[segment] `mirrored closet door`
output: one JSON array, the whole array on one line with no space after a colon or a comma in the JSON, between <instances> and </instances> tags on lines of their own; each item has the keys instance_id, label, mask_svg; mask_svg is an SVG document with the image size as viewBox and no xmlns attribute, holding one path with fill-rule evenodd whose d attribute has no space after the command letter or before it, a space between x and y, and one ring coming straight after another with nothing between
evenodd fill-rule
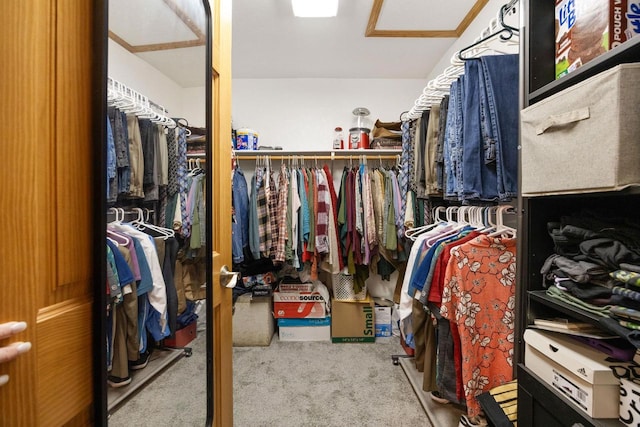
<instances>
[{"instance_id":1,"label":"mirrored closet door","mask_svg":"<svg viewBox=\"0 0 640 427\"><path fill-rule=\"evenodd\" d=\"M106 230L108 291L106 313L107 407L110 425L205 425L207 417L209 364L207 307L212 298L210 243L211 230L210 167L210 125L208 105L210 58L207 41L210 16L207 0L108 0L107 154L107 213Z\"/></svg>"}]
</instances>

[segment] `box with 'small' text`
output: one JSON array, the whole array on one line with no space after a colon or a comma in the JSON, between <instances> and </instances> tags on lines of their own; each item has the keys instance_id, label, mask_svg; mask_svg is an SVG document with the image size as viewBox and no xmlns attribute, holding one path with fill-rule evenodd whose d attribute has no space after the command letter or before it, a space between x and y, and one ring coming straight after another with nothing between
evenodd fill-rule
<instances>
[{"instance_id":1,"label":"box with 'small' text","mask_svg":"<svg viewBox=\"0 0 640 427\"><path fill-rule=\"evenodd\" d=\"M333 298L331 308L332 317L331 328L332 343L365 342L375 342L375 325L374 302L369 296L365 300L359 301L340 301Z\"/></svg>"}]
</instances>

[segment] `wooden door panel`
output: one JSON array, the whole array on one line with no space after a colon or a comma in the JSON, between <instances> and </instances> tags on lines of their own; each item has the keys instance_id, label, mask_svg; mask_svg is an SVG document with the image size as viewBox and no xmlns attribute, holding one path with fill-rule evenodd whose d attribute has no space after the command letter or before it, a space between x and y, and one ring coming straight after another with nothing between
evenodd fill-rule
<instances>
[{"instance_id":1,"label":"wooden door panel","mask_svg":"<svg viewBox=\"0 0 640 427\"><path fill-rule=\"evenodd\" d=\"M56 4L55 43L55 162L52 166L52 192L55 196L55 220L58 277L57 286L79 284L88 293L88 280L92 273L91 257L92 253L92 243L90 239L81 237L92 235L92 206L90 202L95 195L92 166L93 152L101 148L101 141L92 141L92 77L92 14L93 2L58 0Z\"/></svg>"},{"instance_id":2,"label":"wooden door panel","mask_svg":"<svg viewBox=\"0 0 640 427\"><path fill-rule=\"evenodd\" d=\"M92 322L93 304L92 300L71 300L42 309L38 315L36 337L36 356L38 361L36 379L38 394L38 425L43 426L61 425L74 418L80 408L88 408L92 401L93 371L93 359L89 357L90 351L86 346L92 339L91 327Z\"/></svg>"},{"instance_id":3,"label":"wooden door panel","mask_svg":"<svg viewBox=\"0 0 640 427\"><path fill-rule=\"evenodd\" d=\"M0 390L0 426L88 425L93 401L92 348L93 289L104 289L104 281L94 277L92 255L94 246L92 224L94 200L92 166L93 91L92 60L95 56L90 46L94 38L93 10L100 2L77 0L32 0L27 2L15 1L5 3L3 11L10 18L0 28L0 42L3 58L0 67L0 87L3 99L0 105L0 113L12 124L0 127L0 178L3 188L0 192L0 219L5 226L0 244L0 322L23 320L29 324L26 331L0 344L16 341L31 341L32 350L11 363L0 365L0 374L9 374L10 382Z\"/></svg>"}]
</instances>

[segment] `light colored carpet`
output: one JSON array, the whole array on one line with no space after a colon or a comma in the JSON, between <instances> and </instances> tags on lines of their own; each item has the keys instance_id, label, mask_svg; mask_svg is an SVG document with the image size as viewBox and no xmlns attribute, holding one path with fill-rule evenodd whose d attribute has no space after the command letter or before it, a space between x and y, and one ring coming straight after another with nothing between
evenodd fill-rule
<instances>
[{"instance_id":1,"label":"light colored carpet","mask_svg":"<svg viewBox=\"0 0 640 427\"><path fill-rule=\"evenodd\" d=\"M329 342L280 342L276 335L268 347L234 347L234 426L242 427L382 426L431 426L421 404L401 367L392 363L391 355L403 353L396 337L387 343L365 344L333 344ZM203 426L206 412L205 397L204 332L191 343L194 356L180 359L131 397L112 414L109 420L109 427L150 426Z\"/></svg>"},{"instance_id":2,"label":"light colored carpet","mask_svg":"<svg viewBox=\"0 0 640 427\"><path fill-rule=\"evenodd\" d=\"M119 407L115 408L108 421L109 427L129 427L134 426L143 427L186 426L201 427L205 425L206 415L206 383L205 332L199 330L197 338L188 345L192 348L192 357L182 357L163 370L144 386L130 397Z\"/></svg>"},{"instance_id":3,"label":"light colored carpet","mask_svg":"<svg viewBox=\"0 0 640 427\"><path fill-rule=\"evenodd\" d=\"M280 342L276 335L269 347L242 347L234 349L234 424L238 427L261 426L294 427L337 426L430 426L425 413L402 368L392 364L391 355L403 353L397 338L385 343L368 344L350 343L333 344L329 342Z\"/></svg>"}]
</instances>

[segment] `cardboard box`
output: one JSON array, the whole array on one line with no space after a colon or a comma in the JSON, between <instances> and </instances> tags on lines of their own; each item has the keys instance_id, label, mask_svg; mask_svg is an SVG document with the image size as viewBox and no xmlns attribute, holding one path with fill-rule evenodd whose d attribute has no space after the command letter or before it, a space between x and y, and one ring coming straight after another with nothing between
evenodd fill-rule
<instances>
[{"instance_id":1,"label":"cardboard box","mask_svg":"<svg viewBox=\"0 0 640 427\"><path fill-rule=\"evenodd\" d=\"M607 355L592 348L565 335L531 329L527 329L524 334L524 339L526 343L525 352L525 366L562 394L573 404L592 418L619 418L619 381L614 375Z\"/></svg>"},{"instance_id":2,"label":"cardboard box","mask_svg":"<svg viewBox=\"0 0 640 427\"><path fill-rule=\"evenodd\" d=\"M312 292L314 287L314 283L289 283L281 282L278 286L278 291L283 292Z\"/></svg>"},{"instance_id":3,"label":"cardboard box","mask_svg":"<svg viewBox=\"0 0 640 427\"><path fill-rule=\"evenodd\" d=\"M279 335L280 341L331 341L331 317L326 317L321 319L297 319L283 318L278 320Z\"/></svg>"},{"instance_id":4,"label":"cardboard box","mask_svg":"<svg viewBox=\"0 0 640 427\"><path fill-rule=\"evenodd\" d=\"M331 332L332 342L336 343L351 342L375 342L375 321L374 302L368 295L367 299L360 301L339 301L334 298L332 300L331 311L332 319Z\"/></svg>"},{"instance_id":5,"label":"cardboard box","mask_svg":"<svg viewBox=\"0 0 640 427\"><path fill-rule=\"evenodd\" d=\"M556 66L556 79L571 72L609 50L640 33L640 3L627 0L556 0L555 14Z\"/></svg>"},{"instance_id":6,"label":"cardboard box","mask_svg":"<svg viewBox=\"0 0 640 427\"><path fill-rule=\"evenodd\" d=\"M275 323L272 311L272 298L268 297L264 297L254 298L249 292L238 297L235 304L232 320L233 342L233 346L239 347L246 346L269 346L272 338L275 332Z\"/></svg>"},{"instance_id":7,"label":"cardboard box","mask_svg":"<svg viewBox=\"0 0 640 427\"><path fill-rule=\"evenodd\" d=\"M173 338L166 338L164 341L164 345L168 347L178 348L182 348L186 346L197 337L197 321L194 321L182 328L176 331Z\"/></svg>"},{"instance_id":8,"label":"cardboard box","mask_svg":"<svg viewBox=\"0 0 640 427\"><path fill-rule=\"evenodd\" d=\"M273 307L273 311L275 319L284 318L323 318L327 316L326 306L324 302L274 302Z\"/></svg>"},{"instance_id":9,"label":"cardboard box","mask_svg":"<svg viewBox=\"0 0 640 427\"><path fill-rule=\"evenodd\" d=\"M277 291L273 293L273 298L274 302L287 302L291 303L308 302L318 302L325 303L323 296L318 292L295 291L283 292Z\"/></svg>"},{"instance_id":10,"label":"cardboard box","mask_svg":"<svg viewBox=\"0 0 640 427\"><path fill-rule=\"evenodd\" d=\"M391 307L381 306L375 306L375 338L384 337L391 337L392 333L391 311L392 309Z\"/></svg>"}]
</instances>

